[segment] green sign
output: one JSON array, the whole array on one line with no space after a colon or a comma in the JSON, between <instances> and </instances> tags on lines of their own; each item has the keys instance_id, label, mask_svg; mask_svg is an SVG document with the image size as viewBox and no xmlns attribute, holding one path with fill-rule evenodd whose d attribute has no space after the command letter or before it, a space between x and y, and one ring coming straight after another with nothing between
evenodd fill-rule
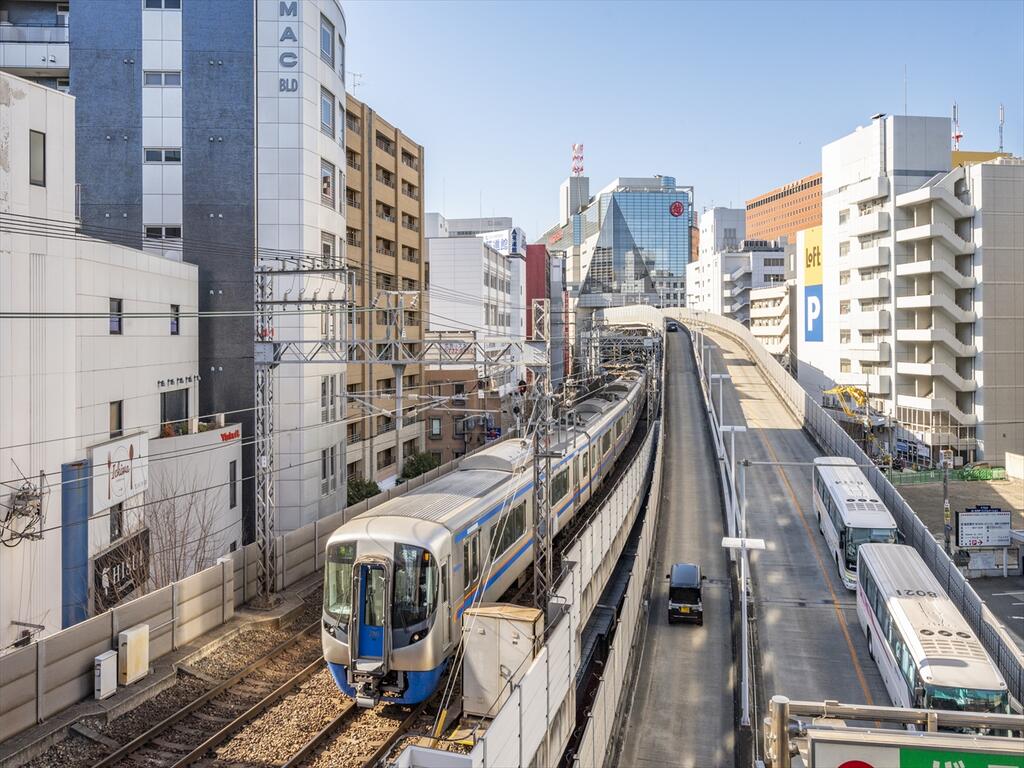
<instances>
[{"instance_id":1,"label":"green sign","mask_svg":"<svg viewBox=\"0 0 1024 768\"><path fill-rule=\"evenodd\" d=\"M988 754L947 749L936 750L901 747L899 768L1024 768L1024 754L988 753Z\"/></svg>"}]
</instances>

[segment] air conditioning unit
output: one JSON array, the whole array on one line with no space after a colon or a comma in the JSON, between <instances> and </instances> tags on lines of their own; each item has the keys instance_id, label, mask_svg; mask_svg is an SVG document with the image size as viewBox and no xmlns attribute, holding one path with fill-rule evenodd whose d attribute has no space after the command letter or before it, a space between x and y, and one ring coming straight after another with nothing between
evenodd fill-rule
<instances>
[{"instance_id":1,"label":"air conditioning unit","mask_svg":"<svg viewBox=\"0 0 1024 768\"><path fill-rule=\"evenodd\" d=\"M118 682L122 685L129 685L146 676L149 668L149 624L140 624L120 633L118 639Z\"/></svg>"},{"instance_id":2,"label":"air conditioning unit","mask_svg":"<svg viewBox=\"0 0 1024 768\"><path fill-rule=\"evenodd\" d=\"M94 697L98 700L106 699L116 693L117 685L118 655L116 651L111 650L94 657Z\"/></svg>"}]
</instances>

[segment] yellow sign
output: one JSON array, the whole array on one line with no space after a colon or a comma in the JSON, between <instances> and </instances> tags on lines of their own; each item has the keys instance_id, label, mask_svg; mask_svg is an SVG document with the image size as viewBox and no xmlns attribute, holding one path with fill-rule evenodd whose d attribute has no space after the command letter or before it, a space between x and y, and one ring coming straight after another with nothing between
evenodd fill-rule
<instances>
[{"instance_id":1,"label":"yellow sign","mask_svg":"<svg viewBox=\"0 0 1024 768\"><path fill-rule=\"evenodd\" d=\"M805 275L804 280L804 286L821 285L823 281L822 256L822 228L818 226L803 231L803 254Z\"/></svg>"}]
</instances>

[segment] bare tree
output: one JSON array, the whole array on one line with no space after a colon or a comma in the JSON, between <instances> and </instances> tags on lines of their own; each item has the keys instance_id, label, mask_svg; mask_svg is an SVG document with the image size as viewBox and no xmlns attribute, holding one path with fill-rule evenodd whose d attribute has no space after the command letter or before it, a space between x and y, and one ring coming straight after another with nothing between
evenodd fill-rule
<instances>
[{"instance_id":1,"label":"bare tree","mask_svg":"<svg viewBox=\"0 0 1024 768\"><path fill-rule=\"evenodd\" d=\"M190 468L180 466L169 473L151 473L144 521L150 530L152 558L151 574L154 589L158 589L195 573L211 565L221 552L220 537L215 529L218 490L214 486L211 476L185 471Z\"/></svg>"}]
</instances>

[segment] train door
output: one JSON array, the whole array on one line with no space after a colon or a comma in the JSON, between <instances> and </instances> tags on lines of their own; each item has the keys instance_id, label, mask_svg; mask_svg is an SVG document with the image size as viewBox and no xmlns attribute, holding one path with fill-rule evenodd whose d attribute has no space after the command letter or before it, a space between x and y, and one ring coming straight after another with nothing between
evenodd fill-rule
<instances>
[{"instance_id":1,"label":"train door","mask_svg":"<svg viewBox=\"0 0 1024 768\"><path fill-rule=\"evenodd\" d=\"M440 616L443 617L442 640L443 647L447 648L451 639L451 633L452 615L449 583L450 561L450 557L444 560L441 569L441 605Z\"/></svg>"},{"instance_id":2,"label":"train door","mask_svg":"<svg viewBox=\"0 0 1024 768\"><path fill-rule=\"evenodd\" d=\"M386 660L390 645L390 618L387 608L390 604L390 569L385 562L375 559L358 562L355 574L357 583L355 592L358 596L358 609L356 613L358 627L356 635L355 664L358 671L370 672L380 670L386 670Z\"/></svg>"},{"instance_id":3,"label":"train door","mask_svg":"<svg viewBox=\"0 0 1024 768\"><path fill-rule=\"evenodd\" d=\"M465 607L469 607L476 600L482 599L482 595L474 595L473 591L478 580L480 568L480 533L477 529L463 541L463 586L466 597Z\"/></svg>"},{"instance_id":4,"label":"train door","mask_svg":"<svg viewBox=\"0 0 1024 768\"><path fill-rule=\"evenodd\" d=\"M582 502L580 494L582 482L580 462L578 454L571 461L572 466L573 482L572 506L575 514Z\"/></svg>"}]
</instances>

